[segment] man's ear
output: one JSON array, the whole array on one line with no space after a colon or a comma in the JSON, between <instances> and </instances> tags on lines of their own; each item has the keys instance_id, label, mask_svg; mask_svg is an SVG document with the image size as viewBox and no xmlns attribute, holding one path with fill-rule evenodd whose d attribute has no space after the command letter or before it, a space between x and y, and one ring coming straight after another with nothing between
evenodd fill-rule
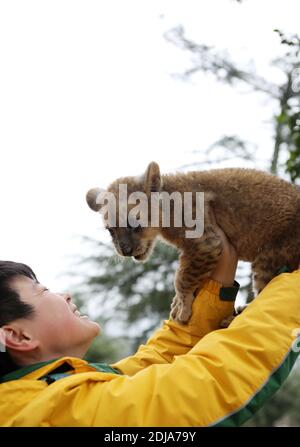
<instances>
[{"instance_id":1,"label":"man's ear","mask_svg":"<svg viewBox=\"0 0 300 447\"><path fill-rule=\"evenodd\" d=\"M103 205L105 200L105 196L107 192L106 190L99 188L93 188L88 191L86 195L86 199L87 203L92 210L97 212L100 211L100 210Z\"/></svg>"},{"instance_id":2,"label":"man's ear","mask_svg":"<svg viewBox=\"0 0 300 447\"><path fill-rule=\"evenodd\" d=\"M18 327L16 327L9 325L5 325L0 328L0 341L3 346L7 348L11 349L15 351L31 351L35 349L39 346L39 341L35 339L27 332Z\"/></svg>"},{"instance_id":3,"label":"man's ear","mask_svg":"<svg viewBox=\"0 0 300 447\"><path fill-rule=\"evenodd\" d=\"M150 194L152 192L160 192L162 184L159 165L155 162L151 162L148 166L145 173L144 178L144 186L146 194Z\"/></svg>"}]
</instances>

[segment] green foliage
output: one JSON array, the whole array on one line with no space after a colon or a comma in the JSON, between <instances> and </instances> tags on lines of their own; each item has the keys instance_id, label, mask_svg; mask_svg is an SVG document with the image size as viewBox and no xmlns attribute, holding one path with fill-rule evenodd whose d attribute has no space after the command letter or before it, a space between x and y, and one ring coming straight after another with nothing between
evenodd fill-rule
<instances>
[{"instance_id":1,"label":"green foliage","mask_svg":"<svg viewBox=\"0 0 300 447\"><path fill-rule=\"evenodd\" d=\"M289 157L286 163L286 170L289 174L292 181L296 183L296 180L300 178L300 111L295 112L290 114L291 115L286 114L283 118L285 121L285 123L289 137L290 148L289 151L290 152Z\"/></svg>"},{"instance_id":2,"label":"green foliage","mask_svg":"<svg viewBox=\"0 0 300 447\"><path fill-rule=\"evenodd\" d=\"M257 412L245 426L257 426L266 427L286 425L293 426L300 426L300 372L296 367L293 372L283 386L269 401L261 410Z\"/></svg>"},{"instance_id":3,"label":"green foliage","mask_svg":"<svg viewBox=\"0 0 300 447\"><path fill-rule=\"evenodd\" d=\"M281 141L288 149L288 156L286 162L286 171L289 175L292 182L295 182L300 176L300 37L297 35L288 36L280 30L274 30L279 36L282 44L287 47L286 62L288 65L287 79L288 78L286 93L281 99L281 110L276 119L276 125L281 131Z\"/></svg>"}]
</instances>

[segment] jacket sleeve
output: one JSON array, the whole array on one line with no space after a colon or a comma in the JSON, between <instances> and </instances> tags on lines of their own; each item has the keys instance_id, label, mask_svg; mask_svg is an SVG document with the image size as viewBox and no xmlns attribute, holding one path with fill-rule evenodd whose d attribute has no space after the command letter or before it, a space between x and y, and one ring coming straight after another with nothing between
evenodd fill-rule
<instances>
[{"instance_id":1,"label":"jacket sleeve","mask_svg":"<svg viewBox=\"0 0 300 447\"><path fill-rule=\"evenodd\" d=\"M222 320L232 314L235 305L229 301L221 301L219 297L219 292L221 284L212 280L206 280L194 301L192 309L192 317L187 325L182 325L170 320L166 320L161 328L158 329L145 345L141 345L135 354L119 361L111 366L120 370L123 374L132 375L152 364L158 364L171 363L175 356L184 355L204 336L210 332L219 328Z\"/></svg>"},{"instance_id":2,"label":"jacket sleeve","mask_svg":"<svg viewBox=\"0 0 300 447\"><path fill-rule=\"evenodd\" d=\"M273 279L247 309L233 321L229 328L211 332L202 338L198 332L199 341L190 349L182 348L185 354L175 356L172 363L154 363L131 376L125 375L107 375L99 373L83 373L64 379L48 387L36 400L32 400L26 410L15 421L15 425L33 424L37 425L72 426L164 426L237 426L243 423L278 389L286 378L296 359L299 349L299 339L295 338L296 333L300 331L300 270L289 274L283 274Z\"/></svg>"},{"instance_id":3,"label":"jacket sleeve","mask_svg":"<svg viewBox=\"0 0 300 447\"><path fill-rule=\"evenodd\" d=\"M100 416L96 418L97 423L105 425L193 426L228 425L239 425L246 421L282 384L292 367L298 354L299 348L295 342L295 335L300 329L300 270L287 274L282 274L273 279L247 309L233 321L229 328L211 332L194 345L186 354L176 357L171 364L154 364L131 377L121 377L104 385L99 397L101 405L114 411L108 411L105 417Z\"/></svg>"}]
</instances>

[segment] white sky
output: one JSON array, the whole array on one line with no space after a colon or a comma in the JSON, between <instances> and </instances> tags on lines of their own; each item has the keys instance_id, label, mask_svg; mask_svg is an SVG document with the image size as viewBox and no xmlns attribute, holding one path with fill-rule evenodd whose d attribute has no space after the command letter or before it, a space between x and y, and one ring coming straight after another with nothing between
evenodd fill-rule
<instances>
[{"instance_id":1,"label":"white sky","mask_svg":"<svg viewBox=\"0 0 300 447\"><path fill-rule=\"evenodd\" d=\"M164 32L179 24L184 25L188 36L198 41L227 49L238 55L240 60L254 59L263 74L274 80L281 80L279 72L269 68L269 61L281 52L278 36L271 30L278 28L288 32L299 32L300 0L246 0L242 5L226 0L189 1L185 0L109 0L105 1L77 0L26 1L0 0L0 201L1 205L0 258L29 263L42 282L52 288L67 289L70 281L58 275L71 269L73 257L87 251L79 240L80 235L103 238L99 216L90 211L85 202L85 193L92 186L105 186L119 176L141 174L150 160L156 160L166 173L197 159L190 151L204 149L224 134L237 134L258 143L261 151L268 156L272 148L270 119L276 110L263 96L240 94L228 87L217 84L210 78L197 74L189 84L176 80L170 74L180 73L190 66L190 56L167 42L163 36Z\"/></svg>"}]
</instances>

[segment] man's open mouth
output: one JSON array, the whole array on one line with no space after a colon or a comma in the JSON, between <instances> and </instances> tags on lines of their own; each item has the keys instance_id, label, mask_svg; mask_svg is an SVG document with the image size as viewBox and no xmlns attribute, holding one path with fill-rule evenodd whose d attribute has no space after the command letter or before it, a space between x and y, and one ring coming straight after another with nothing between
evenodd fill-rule
<instances>
[{"instance_id":1,"label":"man's open mouth","mask_svg":"<svg viewBox=\"0 0 300 447\"><path fill-rule=\"evenodd\" d=\"M140 261L140 260L144 260L146 258L150 248L151 244L150 242L149 242L146 247L146 248L143 252L133 256L135 260Z\"/></svg>"},{"instance_id":2,"label":"man's open mouth","mask_svg":"<svg viewBox=\"0 0 300 447\"><path fill-rule=\"evenodd\" d=\"M147 253L147 251L145 251L145 252L139 255L134 256L134 259L139 260L145 259L144 258Z\"/></svg>"},{"instance_id":3,"label":"man's open mouth","mask_svg":"<svg viewBox=\"0 0 300 447\"><path fill-rule=\"evenodd\" d=\"M73 311L73 312L75 316L77 316L79 318L89 318L85 315L80 313L77 308Z\"/></svg>"}]
</instances>

